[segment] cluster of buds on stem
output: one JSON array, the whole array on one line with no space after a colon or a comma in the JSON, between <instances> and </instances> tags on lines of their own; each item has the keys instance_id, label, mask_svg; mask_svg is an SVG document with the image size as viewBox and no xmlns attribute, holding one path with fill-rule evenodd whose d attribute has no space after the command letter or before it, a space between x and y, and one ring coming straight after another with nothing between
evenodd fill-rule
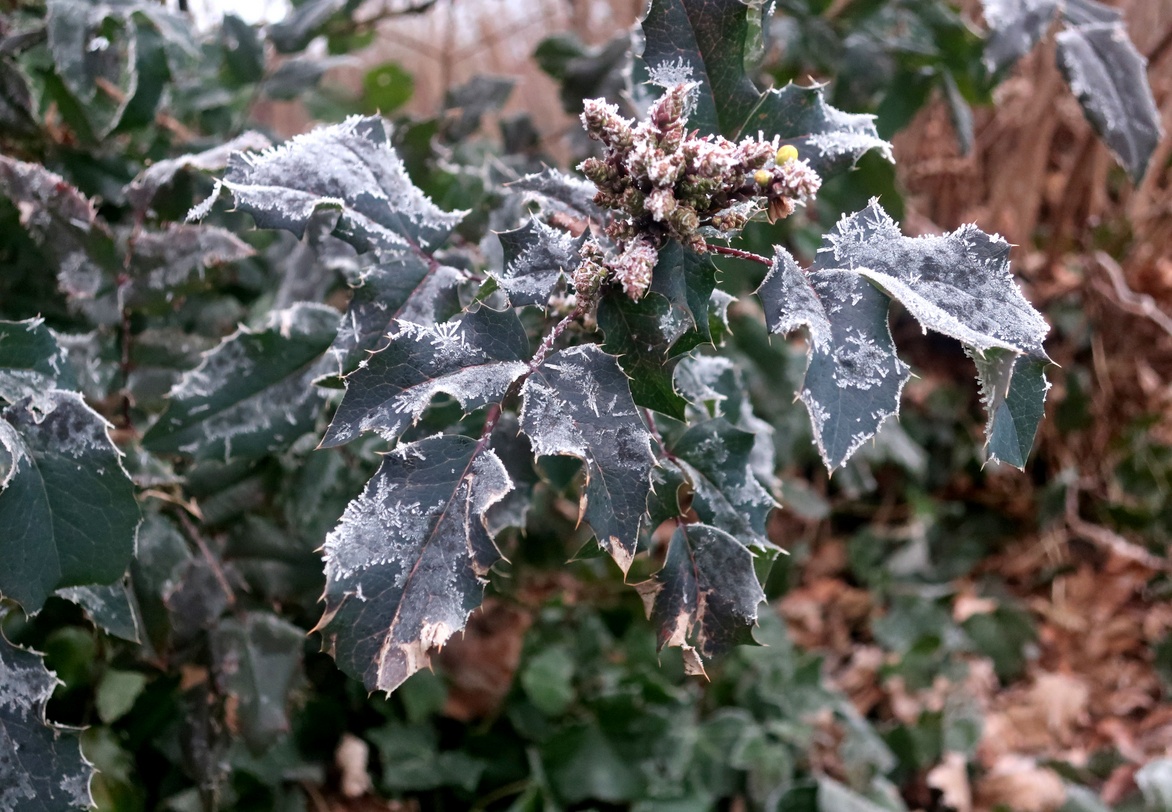
<instances>
[{"instance_id":1,"label":"cluster of buds on stem","mask_svg":"<svg viewBox=\"0 0 1172 812\"><path fill-rule=\"evenodd\" d=\"M647 120L637 123L619 116L617 107L600 99L586 100L582 120L590 137L603 143L603 156L585 160L579 167L598 189L594 202L620 213L606 228L606 235L617 245L609 256L597 241L589 240L583 250L583 262L574 278L575 288L592 297L605 279L614 278L632 299L640 299L648 287L660 248L671 238L702 254L709 250L701 229L727 234L740 230L755 212L764 209L769 222L792 215L796 205L815 195L822 181L805 161L799 160L796 148L759 137L734 142L720 136L699 137L685 128L697 85L687 82L670 87L650 108Z\"/></svg>"}]
</instances>

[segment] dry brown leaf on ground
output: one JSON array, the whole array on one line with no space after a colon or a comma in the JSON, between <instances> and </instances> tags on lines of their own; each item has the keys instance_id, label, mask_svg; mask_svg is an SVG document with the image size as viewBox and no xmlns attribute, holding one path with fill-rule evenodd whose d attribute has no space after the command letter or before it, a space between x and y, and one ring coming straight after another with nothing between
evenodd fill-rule
<instances>
[{"instance_id":1,"label":"dry brown leaf on ground","mask_svg":"<svg viewBox=\"0 0 1172 812\"><path fill-rule=\"evenodd\" d=\"M983 812L1002 805L1017 812L1055 812L1066 800L1066 788L1060 776L1052 770L1040 767L1031 759L1015 755L1006 755L1001 758L986 775L977 781L975 787L976 809Z\"/></svg>"},{"instance_id":2,"label":"dry brown leaf on ground","mask_svg":"<svg viewBox=\"0 0 1172 812\"><path fill-rule=\"evenodd\" d=\"M950 752L945 754L942 762L934 767L927 773L926 780L928 786L941 792L941 803L955 812L973 812L973 798L967 770L967 759L962 753Z\"/></svg>"}]
</instances>

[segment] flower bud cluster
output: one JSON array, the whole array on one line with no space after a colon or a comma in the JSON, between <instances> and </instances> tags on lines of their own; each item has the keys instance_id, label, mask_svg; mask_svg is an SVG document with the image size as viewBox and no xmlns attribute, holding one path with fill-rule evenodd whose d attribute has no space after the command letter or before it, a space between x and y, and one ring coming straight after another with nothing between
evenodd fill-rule
<instances>
[{"instance_id":1,"label":"flower bud cluster","mask_svg":"<svg viewBox=\"0 0 1172 812\"><path fill-rule=\"evenodd\" d=\"M702 254L709 249L700 228L714 229L723 235L740 230L758 210L765 209L770 222L791 215L796 205L817 193L821 180L805 161L798 160L795 148L759 138L746 138L736 143L720 136L699 137L686 131L687 118L695 98L696 84L687 83L671 86L651 107L646 120L638 123L620 116L617 107L599 99L587 100L581 119L590 137L603 143L603 156L585 160L579 167L598 189L594 202L621 213L606 228L606 234L617 245L617 251L609 256L595 240L588 241L583 251L583 262L574 279L575 288L592 297L606 278L615 278L632 299L640 299L648 287L659 248L672 238Z\"/></svg>"}]
</instances>

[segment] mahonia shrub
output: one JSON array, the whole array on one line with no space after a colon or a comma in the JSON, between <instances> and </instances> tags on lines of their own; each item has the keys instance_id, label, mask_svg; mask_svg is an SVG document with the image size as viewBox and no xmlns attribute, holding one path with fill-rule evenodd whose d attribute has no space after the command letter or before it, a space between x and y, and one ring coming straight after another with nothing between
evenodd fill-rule
<instances>
[{"instance_id":1,"label":"mahonia shrub","mask_svg":"<svg viewBox=\"0 0 1172 812\"><path fill-rule=\"evenodd\" d=\"M893 300L924 328L959 341L973 361L986 413L985 458L1023 468L1044 410L1047 324L1017 289L1005 241L969 225L947 234L907 238L877 200L833 225L805 267L780 243L766 256L734 245L750 222L786 220L868 153L893 158L870 116L835 109L818 86L759 89L745 67L755 25L744 3L653 0L644 19L625 109L604 98L584 100L580 120L593 149L574 173L501 161L513 173L493 174L457 148L508 88L483 78L451 95L459 117L398 133L381 115L355 115L277 145L238 124L257 95L283 99L312 87L328 65L301 53L317 35L342 51L359 41L344 22L358 3L306 2L264 34L228 15L219 42L197 42L184 19L153 3L50 0L43 11L3 16L0 117L15 154L0 154L0 185L16 282L4 281L0 336L0 585L6 633L59 599L70 602L150 667L183 676L172 704L184 709L182 754L205 807L216 806L228 739L262 755L289 733L288 706L304 681L302 605L313 606L324 567L324 607L314 630L339 667L370 691L394 692L469 622L502 558L499 539L524 533L557 494L576 500L576 516L641 597L661 648L679 647L688 674L753 637L770 562L781 551L766 525L780 495L770 425L755 414L743 371L725 349L731 307L754 315L779 342L801 331L808 351L800 398L825 468L836 472L895 415L909 374L887 326ZM1014 38L1021 4L987 2L993 63L1000 68L1031 47L1061 5L1060 59L1089 115L1134 178L1142 175L1160 130L1148 118L1150 92L1116 15L1087 0L1029 4L1028 38ZM88 808L93 767L82 755L77 732L46 721L56 682L40 654L0 638L0 810ZM431 139L451 139L445 201L426 195L408 171L428 172L417 147ZM109 670L110 694L97 705L103 722L125 715L146 680L132 669ZM762 266L756 296L737 296L719 286L717 261ZM179 113L224 136L175 157L172 143L196 138L160 106L169 97ZM178 206L209 172L216 178L210 195L187 213ZM120 185L92 170L89 147L129 179ZM42 260L51 264L57 291L46 294ZM267 69L265 48L289 58ZM322 550L305 572L305 544Z\"/></svg>"}]
</instances>

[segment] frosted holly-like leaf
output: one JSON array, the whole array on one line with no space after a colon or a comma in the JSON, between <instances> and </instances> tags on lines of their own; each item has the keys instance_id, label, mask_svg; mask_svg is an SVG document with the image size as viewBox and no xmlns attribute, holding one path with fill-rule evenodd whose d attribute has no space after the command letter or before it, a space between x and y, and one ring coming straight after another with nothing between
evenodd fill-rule
<instances>
[{"instance_id":1,"label":"frosted holly-like leaf","mask_svg":"<svg viewBox=\"0 0 1172 812\"><path fill-rule=\"evenodd\" d=\"M88 0L48 0L46 7L46 28L48 45L58 77L76 100L94 135L102 139L116 127L134 96L138 85L137 59L138 33L129 15L106 4L96 4Z\"/></svg>"},{"instance_id":2,"label":"frosted holly-like leaf","mask_svg":"<svg viewBox=\"0 0 1172 812\"><path fill-rule=\"evenodd\" d=\"M1015 352L1040 352L1042 342L1049 329L1043 317L1026 301L1009 271L1009 245L999 236L986 234L974 225L966 225L946 235L908 238L875 200L865 210L842 218L825 236L813 266L818 269L849 269L865 277L902 303L924 327L954 338L979 351L1000 347Z\"/></svg>"},{"instance_id":3,"label":"frosted holly-like leaf","mask_svg":"<svg viewBox=\"0 0 1172 812\"><path fill-rule=\"evenodd\" d=\"M326 609L316 629L323 634L325 646L344 671L362 680L368 690L391 691L429 662L429 654L463 628L468 616L482 601L485 574L500 556L485 527L485 513L511 490L512 484L497 455L471 438L444 434L402 446L385 456L382 464L361 495L348 505L340 522L325 540Z\"/></svg>"},{"instance_id":4,"label":"frosted holly-like leaf","mask_svg":"<svg viewBox=\"0 0 1172 812\"><path fill-rule=\"evenodd\" d=\"M888 325L889 300L880 291L852 271L818 270L804 275L784 249L777 248L772 269L759 291L770 331L783 334L804 325L810 331L809 358L803 386L799 395L810 414L815 441L826 467L831 470L843 465L859 446L875 435L884 421L897 413L900 394L909 374L908 367L897 357Z\"/></svg>"},{"instance_id":5,"label":"frosted holly-like leaf","mask_svg":"<svg viewBox=\"0 0 1172 812\"><path fill-rule=\"evenodd\" d=\"M781 144L788 144L797 148L800 159L804 160L822 177L852 167L865 154L873 150L888 161L894 162L891 144L878 136L874 115L849 113L836 109L827 103L820 87L802 87L791 83L782 88L767 91L743 128L745 134L763 133L765 137L779 136Z\"/></svg>"},{"instance_id":6,"label":"frosted holly-like leaf","mask_svg":"<svg viewBox=\"0 0 1172 812\"><path fill-rule=\"evenodd\" d=\"M94 770L82 753L78 731L53 724L46 719L46 705L58 683L55 674L47 669L40 653L14 646L0 634L0 812L56 812L67 809L89 809L94 805L89 786Z\"/></svg>"},{"instance_id":7,"label":"frosted holly-like leaf","mask_svg":"<svg viewBox=\"0 0 1172 812\"><path fill-rule=\"evenodd\" d=\"M26 397L37 398L51 389L76 389L76 380L65 350L59 345L56 337L39 317L18 322L0 321L0 399L11 403Z\"/></svg>"},{"instance_id":8,"label":"frosted holly-like leaf","mask_svg":"<svg viewBox=\"0 0 1172 812\"><path fill-rule=\"evenodd\" d=\"M1057 14L1058 0L983 0L982 4L986 21L990 29L990 34L985 44L983 59L991 72L998 73L1011 66L1034 47L1045 34Z\"/></svg>"},{"instance_id":9,"label":"frosted holly-like leaf","mask_svg":"<svg viewBox=\"0 0 1172 812\"><path fill-rule=\"evenodd\" d=\"M767 484L766 490L775 487L775 451L773 439L773 427L754 413L743 371L726 357L697 355L684 359L677 368L675 378L677 390L689 401L688 422L694 423L714 418L723 418L736 427L750 433L754 439L749 464L758 480Z\"/></svg>"},{"instance_id":10,"label":"frosted holly-like leaf","mask_svg":"<svg viewBox=\"0 0 1172 812\"><path fill-rule=\"evenodd\" d=\"M399 253L385 258L374 266L364 269L352 283L354 290L348 309L338 326L338 334L330 350L340 359L343 371L350 371L366 353L384 347L388 337L400 320L424 325L446 320L461 309L457 286L467 278L463 272L414 253Z\"/></svg>"},{"instance_id":11,"label":"frosted holly-like leaf","mask_svg":"<svg viewBox=\"0 0 1172 812\"><path fill-rule=\"evenodd\" d=\"M160 191L169 186L177 174L185 170L208 172L225 168L232 153L263 150L273 146L268 138L254 131L248 131L220 145L201 152L158 161L146 168L123 189L127 198L136 211L145 212L149 209Z\"/></svg>"},{"instance_id":12,"label":"frosted holly-like leaf","mask_svg":"<svg viewBox=\"0 0 1172 812\"><path fill-rule=\"evenodd\" d=\"M420 419L434 397L442 393L454 397L467 413L502 398L511 384L528 370L529 345L524 328L513 309L498 312L483 306L474 312L463 314L450 321L423 326L402 321L386 347L371 355L346 377L346 393L323 439L322 448L345 444L365 432L375 431L391 442Z\"/></svg>"},{"instance_id":13,"label":"frosted holly-like leaf","mask_svg":"<svg viewBox=\"0 0 1172 812\"><path fill-rule=\"evenodd\" d=\"M1048 361L1045 357L1020 355L1004 350L990 350L983 354L970 353L977 366L983 400L988 416L985 432L987 440L986 448L989 459L1004 462L1023 469L1042 417L1045 398L1050 386L1043 373Z\"/></svg>"},{"instance_id":14,"label":"frosted holly-like leaf","mask_svg":"<svg viewBox=\"0 0 1172 812\"><path fill-rule=\"evenodd\" d=\"M163 231L145 231L135 236L130 266L132 278L123 289L123 306L135 309L169 303L176 297L210 286L208 270L252 256L255 251L234 234L222 228L171 224Z\"/></svg>"},{"instance_id":15,"label":"frosted holly-like leaf","mask_svg":"<svg viewBox=\"0 0 1172 812\"><path fill-rule=\"evenodd\" d=\"M552 353L526 380L522 390L521 428L530 438L535 455L563 455L577 457L585 462L586 480L580 496L580 511L592 528L601 547L611 555L625 574L633 558L650 488L650 474L655 461L651 448L651 437L632 399L628 380L615 358L593 345L583 345Z\"/></svg>"},{"instance_id":16,"label":"frosted holly-like leaf","mask_svg":"<svg viewBox=\"0 0 1172 812\"><path fill-rule=\"evenodd\" d=\"M510 190L523 193L526 198L538 202L543 208L551 208L555 211L566 212L597 221L604 221L604 212L594 201L597 190L593 183L552 168L547 168L540 172L527 175L507 185Z\"/></svg>"},{"instance_id":17,"label":"frosted holly-like leaf","mask_svg":"<svg viewBox=\"0 0 1172 812\"><path fill-rule=\"evenodd\" d=\"M517 416L511 412L502 412L491 432L489 444L504 466L515 487L486 512L485 521L490 536L494 537L506 527L525 528L528 514L531 507L534 487L539 480L534 464L534 453L528 438L521 432Z\"/></svg>"},{"instance_id":18,"label":"frosted holly-like leaf","mask_svg":"<svg viewBox=\"0 0 1172 812\"><path fill-rule=\"evenodd\" d=\"M649 292L636 302L617 289L606 292L599 302L597 312L598 325L605 337L602 348L617 357L621 366L630 378L630 390L635 403L678 419L683 419L685 403L673 386L673 368L678 358L671 358L671 348L688 327L685 315L658 292Z\"/></svg>"},{"instance_id":19,"label":"frosted holly-like leaf","mask_svg":"<svg viewBox=\"0 0 1172 812\"><path fill-rule=\"evenodd\" d=\"M260 154L239 153L232 156L221 185L232 194L236 208L251 214L259 227L285 229L301 237L313 214L322 209L336 209L340 213L334 233L361 251L391 252L429 250L442 242L460 221L466 212L443 212L410 181L403 164L391 146L386 126L382 118L353 116L338 125L318 128ZM205 216L216 194L189 214L194 220Z\"/></svg>"},{"instance_id":20,"label":"frosted holly-like leaf","mask_svg":"<svg viewBox=\"0 0 1172 812\"><path fill-rule=\"evenodd\" d=\"M493 275L513 305L545 305L562 275L571 274L581 261L578 252L587 237L586 231L576 239L564 231L550 227L537 218L531 218L523 227L498 234L504 253L504 269Z\"/></svg>"},{"instance_id":21,"label":"frosted holly-like leaf","mask_svg":"<svg viewBox=\"0 0 1172 812\"><path fill-rule=\"evenodd\" d=\"M35 399L19 400L0 413L0 526L5 529L0 535L0 593L20 604L28 614L39 611L48 595L62 586L111 583L122 577L134 553L136 531L141 517L131 481L108 434L109 424L75 393L51 389Z\"/></svg>"},{"instance_id":22,"label":"frosted holly-like leaf","mask_svg":"<svg viewBox=\"0 0 1172 812\"><path fill-rule=\"evenodd\" d=\"M1113 22L1091 22L1071 25L1057 36L1057 57L1058 65L1079 102L1087 119L1134 181L1137 185L1146 173L1152 154L1163 136L1160 117L1146 73L1146 61L1128 37L1122 21L1118 18Z\"/></svg>"},{"instance_id":23,"label":"frosted holly-like leaf","mask_svg":"<svg viewBox=\"0 0 1172 812\"><path fill-rule=\"evenodd\" d=\"M715 286L716 269L710 256L700 254L684 248L679 242L672 240L660 248L657 262L653 274L650 291L662 294L685 319L685 326L691 328L691 337L681 341L685 346L673 345L673 355L711 341L710 314Z\"/></svg>"},{"instance_id":24,"label":"frosted holly-like leaf","mask_svg":"<svg viewBox=\"0 0 1172 812\"><path fill-rule=\"evenodd\" d=\"M286 446L311 429L324 400L311 381L329 371L333 363L322 355L336 336L339 314L330 307L302 303L288 309L271 312L264 327L255 331L241 327L206 354L198 367L182 375L169 393L170 407L144 435L143 445L156 453L182 453L201 459L257 456Z\"/></svg>"},{"instance_id":25,"label":"frosted holly-like leaf","mask_svg":"<svg viewBox=\"0 0 1172 812\"><path fill-rule=\"evenodd\" d=\"M269 612L250 612L238 617L223 618L209 636L217 685L224 696L234 703L235 711L228 718L230 732L241 737L255 754L262 754L290 730L289 708L292 693L302 676L302 655L305 637L303 630Z\"/></svg>"},{"instance_id":26,"label":"frosted holly-like leaf","mask_svg":"<svg viewBox=\"0 0 1172 812\"><path fill-rule=\"evenodd\" d=\"M109 286L109 281L120 268L111 234L89 201L74 187L61 177L38 164L21 162L0 154L0 192L9 198L19 212L21 223L36 241L55 262L60 288L73 299L94 299Z\"/></svg>"},{"instance_id":27,"label":"frosted holly-like leaf","mask_svg":"<svg viewBox=\"0 0 1172 812\"><path fill-rule=\"evenodd\" d=\"M766 598L755 573L752 553L734 537L717 528L702 524L686 524L676 529L671 538L664 566L649 580L636 585L657 633L659 648L678 645L683 651L685 668L688 674L704 674L703 659L718 656L738 644L753 643L752 629L757 623L757 607Z\"/></svg>"},{"instance_id":28,"label":"frosted holly-like leaf","mask_svg":"<svg viewBox=\"0 0 1172 812\"><path fill-rule=\"evenodd\" d=\"M141 609L127 582L123 580L111 584L68 587L58 590L55 594L80 606L89 620L109 634L136 643L142 643L146 638Z\"/></svg>"},{"instance_id":29,"label":"frosted holly-like leaf","mask_svg":"<svg viewBox=\"0 0 1172 812\"><path fill-rule=\"evenodd\" d=\"M701 133L734 135L740 131L761 95L745 71L747 39L749 35L748 5L741 2L699 2L695 0L653 0L641 24L644 42L642 60L652 80L660 82L684 78L697 84L694 107L689 118L689 128L699 129Z\"/></svg>"},{"instance_id":30,"label":"frosted holly-like leaf","mask_svg":"<svg viewBox=\"0 0 1172 812\"><path fill-rule=\"evenodd\" d=\"M725 531L743 543L764 549L774 547L765 534L765 525L769 512L778 505L756 477L752 465L754 435L737 428L721 417L692 426L671 445L672 456L688 476L693 490L692 508L703 522Z\"/></svg>"},{"instance_id":31,"label":"frosted holly-like leaf","mask_svg":"<svg viewBox=\"0 0 1172 812\"><path fill-rule=\"evenodd\" d=\"M786 250L776 246L773 264L757 292L761 298L766 312L767 329L772 333L784 335L804 327L814 348L828 348L832 340L832 328L826 309L806 274Z\"/></svg>"}]
</instances>

